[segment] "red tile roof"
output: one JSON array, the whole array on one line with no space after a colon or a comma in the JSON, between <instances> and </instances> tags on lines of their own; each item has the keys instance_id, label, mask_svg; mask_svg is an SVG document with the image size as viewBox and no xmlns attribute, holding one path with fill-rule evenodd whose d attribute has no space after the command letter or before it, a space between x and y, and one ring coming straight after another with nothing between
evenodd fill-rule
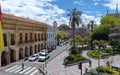
<instances>
[{"instance_id":1,"label":"red tile roof","mask_svg":"<svg viewBox=\"0 0 120 75\"><path fill-rule=\"evenodd\" d=\"M49 25L45 23L40 22L28 19L16 16L8 14L6 14L2 13L2 19L3 17L6 18L14 19L25 22L33 23L45 26L46 28L46 24L48 29L50 26L51 25Z\"/></svg>"}]
</instances>

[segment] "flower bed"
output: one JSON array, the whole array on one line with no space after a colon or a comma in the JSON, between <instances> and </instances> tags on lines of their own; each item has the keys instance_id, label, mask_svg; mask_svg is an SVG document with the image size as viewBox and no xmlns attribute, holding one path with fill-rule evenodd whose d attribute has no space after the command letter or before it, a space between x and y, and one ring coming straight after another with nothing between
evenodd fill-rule
<instances>
[{"instance_id":1,"label":"flower bed","mask_svg":"<svg viewBox=\"0 0 120 75\"><path fill-rule=\"evenodd\" d=\"M80 54L71 54L65 58L64 63L66 66L68 65L72 66L70 65L75 65L79 63L79 61L86 62L88 62L88 59L87 59Z\"/></svg>"},{"instance_id":2,"label":"flower bed","mask_svg":"<svg viewBox=\"0 0 120 75\"><path fill-rule=\"evenodd\" d=\"M87 74L90 75L99 75L97 74L102 75L119 75L119 72L115 70L108 67L105 67L101 66L97 68L93 70L92 70Z\"/></svg>"},{"instance_id":3,"label":"flower bed","mask_svg":"<svg viewBox=\"0 0 120 75\"><path fill-rule=\"evenodd\" d=\"M99 50L101 51L97 50L91 50L93 51L88 51L88 53L87 53L89 57L96 59L100 56L102 59L103 57L103 59L113 55L116 55L118 53L110 52L109 50L109 52L105 50Z\"/></svg>"}]
</instances>

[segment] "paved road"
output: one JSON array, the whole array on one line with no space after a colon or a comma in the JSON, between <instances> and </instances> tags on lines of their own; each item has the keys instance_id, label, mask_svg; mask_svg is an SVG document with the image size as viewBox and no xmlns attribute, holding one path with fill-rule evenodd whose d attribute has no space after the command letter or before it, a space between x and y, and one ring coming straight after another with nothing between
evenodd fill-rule
<instances>
[{"instance_id":1,"label":"paved road","mask_svg":"<svg viewBox=\"0 0 120 75\"><path fill-rule=\"evenodd\" d=\"M21 61L14 64L14 65L1 71L0 74L1 75L42 75L44 74L40 73L41 72L37 69L40 68L41 65L45 64L45 62L36 62L38 61L33 62L23 61L25 62ZM68 46L63 45L65 46L58 46L55 50L50 53L50 57L51 56L49 60L46 61L46 64L50 61L54 59L54 57L55 57L65 50L70 46L66 45ZM25 66L23 71L22 69L21 63L22 63L23 62Z\"/></svg>"}]
</instances>

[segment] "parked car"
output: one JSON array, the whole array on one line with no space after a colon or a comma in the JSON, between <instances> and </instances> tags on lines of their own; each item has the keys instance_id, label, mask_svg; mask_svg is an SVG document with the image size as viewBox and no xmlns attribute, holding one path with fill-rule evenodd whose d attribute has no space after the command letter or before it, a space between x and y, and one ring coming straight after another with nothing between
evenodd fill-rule
<instances>
[{"instance_id":1,"label":"parked car","mask_svg":"<svg viewBox=\"0 0 120 75\"><path fill-rule=\"evenodd\" d=\"M42 50L38 53L44 55L48 55L48 51L46 50Z\"/></svg>"},{"instance_id":2,"label":"parked car","mask_svg":"<svg viewBox=\"0 0 120 75\"><path fill-rule=\"evenodd\" d=\"M35 55L31 55L28 59L30 61L34 61L38 59L39 55L37 54L33 54Z\"/></svg>"},{"instance_id":3,"label":"parked car","mask_svg":"<svg viewBox=\"0 0 120 75\"><path fill-rule=\"evenodd\" d=\"M49 54L48 54L39 54L38 62L43 62L51 57L50 56Z\"/></svg>"},{"instance_id":4,"label":"parked car","mask_svg":"<svg viewBox=\"0 0 120 75\"><path fill-rule=\"evenodd\" d=\"M60 46L63 46L63 43L61 43Z\"/></svg>"}]
</instances>

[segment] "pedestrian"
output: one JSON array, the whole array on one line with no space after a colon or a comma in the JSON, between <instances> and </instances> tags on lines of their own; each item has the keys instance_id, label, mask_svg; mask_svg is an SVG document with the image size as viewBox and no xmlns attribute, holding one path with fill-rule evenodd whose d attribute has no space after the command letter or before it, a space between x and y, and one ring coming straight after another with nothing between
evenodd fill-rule
<instances>
[{"instance_id":1,"label":"pedestrian","mask_svg":"<svg viewBox=\"0 0 120 75\"><path fill-rule=\"evenodd\" d=\"M66 63L64 64L65 66L66 69Z\"/></svg>"},{"instance_id":2,"label":"pedestrian","mask_svg":"<svg viewBox=\"0 0 120 75\"><path fill-rule=\"evenodd\" d=\"M87 69L85 65L85 73L89 72L88 71L88 67Z\"/></svg>"},{"instance_id":3,"label":"pedestrian","mask_svg":"<svg viewBox=\"0 0 120 75\"><path fill-rule=\"evenodd\" d=\"M89 67L92 67L92 62L89 58Z\"/></svg>"},{"instance_id":4,"label":"pedestrian","mask_svg":"<svg viewBox=\"0 0 120 75\"><path fill-rule=\"evenodd\" d=\"M24 63L22 63L22 70L24 70Z\"/></svg>"},{"instance_id":5,"label":"pedestrian","mask_svg":"<svg viewBox=\"0 0 120 75\"><path fill-rule=\"evenodd\" d=\"M110 67L110 63L111 62L107 61L107 66Z\"/></svg>"}]
</instances>

